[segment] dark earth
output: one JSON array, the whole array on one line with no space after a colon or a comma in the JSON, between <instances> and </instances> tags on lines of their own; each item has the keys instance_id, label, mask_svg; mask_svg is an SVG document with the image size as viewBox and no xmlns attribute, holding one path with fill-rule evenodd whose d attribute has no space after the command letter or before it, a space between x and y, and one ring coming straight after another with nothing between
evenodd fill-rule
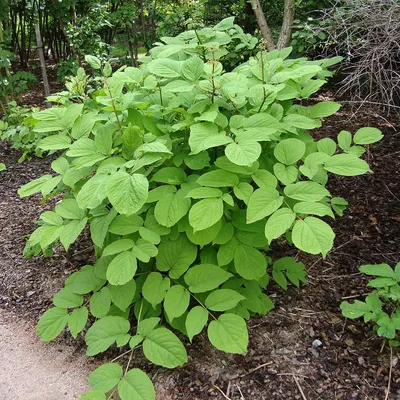
<instances>
[{"instance_id":1,"label":"dark earth","mask_svg":"<svg viewBox=\"0 0 400 400\"><path fill-rule=\"evenodd\" d=\"M372 331L372 326L359 320L345 320L338 307L343 299L363 299L367 292L365 276L358 272L359 265L385 262L393 266L400 261L400 134L397 117L389 116L366 104L355 115L349 103L345 103L341 111L326 120L322 129L313 131L316 138L335 137L343 129L354 132L361 126L376 126L385 134L383 141L369 147L365 157L374 173L357 177L331 177L328 187L332 195L345 197L350 204L344 216L330 223L336 233L335 247L325 259L296 251L282 240L273 245L273 259L291 254L307 266L309 284L300 288L290 287L286 292L273 285L267 289L277 308L266 316L253 318L249 323L250 341L247 355L232 355L219 352L210 345L205 333L195 338L192 344L185 341L190 361L183 367L171 370L149 365L139 353L132 365L144 368L156 384L159 400L180 399L200 400L207 399L255 400L312 399L358 399L400 399L400 348L392 348ZM68 275L92 260L92 249L86 232L67 255L59 247L51 258L40 256L25 260L21 255L27 236L35 227L34 222L43 210L50 208L52 204L42 204L39 196L20 199L16 192L20 186L50 170L51 157L42 159L34 158L21 164L16 163L21 154L0 141L0 161L6 164L7 170L0 173L0 307L18 319L36 322L40 315L50 306L52 296L60 288ZM75 341L65 334L56 341L73 346L76 356L84 354L85 348L82 337ZM108 361L121 354L115 348L101 357ZM331 94L327 92L315 100L331 99ZM41 95L31 95L38 103ZM127 355L120 358L125 364Z\"/></svg>"}]
</instances>

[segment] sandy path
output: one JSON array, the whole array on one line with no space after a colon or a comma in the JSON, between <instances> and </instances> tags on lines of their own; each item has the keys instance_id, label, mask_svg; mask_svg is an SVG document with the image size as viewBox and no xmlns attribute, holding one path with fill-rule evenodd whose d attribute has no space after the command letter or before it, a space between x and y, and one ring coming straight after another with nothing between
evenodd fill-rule
<instances>
[{"instance_id":1,"label":"sandy path","mask_svg":"<svg viewBox=\"0 0 400 400\"><path fill-rule=\"evenodd\" d=\"M89 366L84 356L79 354L74 354L74 349L66 346L42 343L35 334L33 325L25 322L13 320L11 315L0 310L0 400L43 400L78 399L80 395L88 389L87 379L88 375L93 368Z\"/></svg>"}]
</instances>

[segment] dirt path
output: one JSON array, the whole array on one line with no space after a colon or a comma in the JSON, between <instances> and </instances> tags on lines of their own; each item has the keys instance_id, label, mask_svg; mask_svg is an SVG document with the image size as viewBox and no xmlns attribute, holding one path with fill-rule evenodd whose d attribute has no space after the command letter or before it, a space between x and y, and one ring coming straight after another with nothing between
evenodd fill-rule
<instances>
[{"instance_id":1,"label":"dirt path","mask_svg":"<svg viewBox=\"0 0 400 400\"><path fill-rule=\"evenodd\" d=\"M87 378L90 369L84 356L79 354L71 347L41 343L34 332L34 326L18 319L18 323L6 312L0 310L0 364L1 368L0 379L0 399L5 400L47 400L78 399L80 395L88 389Z\"/></svg>"}]
</instances>

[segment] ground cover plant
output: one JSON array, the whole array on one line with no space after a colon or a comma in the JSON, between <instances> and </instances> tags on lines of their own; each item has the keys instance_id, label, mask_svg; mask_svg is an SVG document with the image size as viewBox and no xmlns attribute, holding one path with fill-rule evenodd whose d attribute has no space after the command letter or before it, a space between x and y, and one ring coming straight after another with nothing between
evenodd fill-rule
<instances>
[{"instance_id":1,"label":"ground cover plant","mask_svg":"<svg viewBox=\"0 0 400 400\"><path fill-rule=\"evenodd\" d=\"M54 306L42 316L37 329L43 341L51 341L67 327L75 338L84 330L88 356L99 354L113 345L131 347L131 356L124 370L118 363L108 363L94 371L89 380L93 390L81 397L88 399L110 399L117 390L122 399L153 399L155 395L151 382L145 373L137 368L129 369L134 351L141 347L146 358L156 364L172 369L187 362L186 349L171 328L192 339L206 327L209 340L218 350L244 354L249 343L245 320L256 314L264 315L274 307L266 292L271 278L284 289L289 282L298 285L306 281L305 266L288 257L272 261L267 255L271 241L282 236L300 250L325 256L333 246L334 232L322 218L342 214L346 204L345 199L333 197L325 187L329 173L346 176L360 175L370 171L368 164L361 158L365 146L379 141L382 136L378 129L367 127L354 132L340 131L336 141L326 138L316 142L308 131L320 127L322 119L336 112L340 106L332 101L304 107L301 102L317 91L332 74L327 68L340 59L312 61L288 58L292 49L261 51L228 73L220 61L226 54L234 19L228 18L213 28L185 32L156 46L141 68L125 67L113 73L109 65L92 56L86 60L100 75L93 84L81 69L68 87L69 91L53 98L61 104L34 114L33 131L46 136L36 145L43 151L64 151L52 164L55 175L44 175L19 190L21 197L40 192L44 198L65 195L52 211L44 211L27 244L26 254L50 253L53 246L60 241L66 251L88 224L98 262L83 267L67 279L64 288L53 297Z\"/></svg>"},{"instance_id":2,"label":"ground cover plant","mask_svg":"<svg viewBox=\"0 0 400 400\"><path fill-rule=\"evenodd\" d=\"M388 339L391 345L398 346L400 342L395 340L398 336L398 331L400 331L400 263L398 263L393 270L388 264L364 265L360 267L360 271L368 275L377 277L368 282L367 286L375 289L366 296L365 301L356 300L353 304L346 301L341 303L341 309L344 316L351 319L363 317L365 323L371 321L375 323L373 329L377 332L378 336Z\"/></svg>"}]
</instances>

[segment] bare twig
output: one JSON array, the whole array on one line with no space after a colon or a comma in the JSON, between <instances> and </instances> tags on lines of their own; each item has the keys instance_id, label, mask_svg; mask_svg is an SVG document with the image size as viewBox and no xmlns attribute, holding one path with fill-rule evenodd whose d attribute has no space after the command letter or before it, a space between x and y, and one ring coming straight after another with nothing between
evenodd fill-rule
<instances>
[{"instance_id":1,"label":"bare twig","mask_svg":"<svg viewBox=\"0 0 400 400\"><path fill-rule=\"evenodd\" d=\"M273 361L268 361L270 362L265 363L254 368L248 372L240 376L240 378L247 376L252 373L262 368L270 365L273 364Z\"/></svg>"},{"instance_id":2,"label":"bare twig","mask_svg":"<svg viewBox=\"0 0 400 400\"><path fill-rule=\"evenodd\" d=\"M214 385L212 386L219 391L223 396L225 399L230 400L231 400L230 398L225 395L225 394L218 386Z\"/></svg>"},{"instance_id":3,"label":"bare twig","mask_svg":"<svg viewBox=\"0 0 400 400\"><path fill-rule=\"evenodd\" d=\"M389 398L390 390L391 386L392 370L393 357L392 346L390 346L390 364L388 380L387 392L386 393L385 400L388 400Z\"/></svg>"},{"instance_id":4,"label":"bare twig","mask_svg":"<svg viewBox=\"0 0 400 400\"><path fill-rule=\"evenodd\" d=\"M293 378L298 388L303 400L307 400L307 399L304 393L296 376L297 375L292 375Z\"/></svg>"}]
</instances>

